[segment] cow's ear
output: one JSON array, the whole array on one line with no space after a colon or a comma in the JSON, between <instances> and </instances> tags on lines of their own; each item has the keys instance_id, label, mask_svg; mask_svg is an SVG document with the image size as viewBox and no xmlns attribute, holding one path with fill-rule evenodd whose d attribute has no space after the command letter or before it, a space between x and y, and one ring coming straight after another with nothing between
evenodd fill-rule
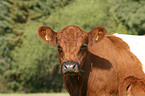
<instances>
[{"instance_id":1,"label":"cow's ear","mask_svg":"<svg viewBox=\"0 0 145 96\"><path fill-rule=\"evenodd\" d=\"M88 40L89 38L89 42L92 46L93 42L97 42L103 39L105 36L107 32L105 28L101 26L97 26L99 27L96 27L93 29L92 30L89 34Z\"/></svg>"},{"instance_id":2,"label":"cow's ear","mask_svg":"<svg viewBox=\"0 0 145 96\"><path fill-rule=\"evenodd\" d=\"M90 38L95 41L99 41L103 39L105 36L107 32L105 28L103 26L100 26L96 27L93 29L92 30L89 34L89 38Z\"/></svg>"},{"instance_id":3,"label":"cow's ear","mask_svg":"<svg viewBox=\"0 0 145 96\"><path fill-rule=\"evenodd\" d=\"M46 26L40 26L38 29L38 34L40 38L44 41L50 43L48 44L52 44L55 45L56 43L56 37L57 33L53 31L50 27Z\"/></svg>"}]
</instances>

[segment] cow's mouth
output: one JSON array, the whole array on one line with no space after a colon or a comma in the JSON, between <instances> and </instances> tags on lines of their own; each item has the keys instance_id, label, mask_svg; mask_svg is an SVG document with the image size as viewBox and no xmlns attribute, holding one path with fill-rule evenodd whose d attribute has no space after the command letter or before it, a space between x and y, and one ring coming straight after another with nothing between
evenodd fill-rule
<instances>
[{"instance_id":1,"label":"cow's mouth","mask_svg":"<svg viewBox=\"0 0 145 96\"><path fill-rule=\"evenodd\" d=\"M76 76L80 75L80 73L72 72L68 72L64 73L64 75L69 76Z\"/></svg>"}]
</instances>

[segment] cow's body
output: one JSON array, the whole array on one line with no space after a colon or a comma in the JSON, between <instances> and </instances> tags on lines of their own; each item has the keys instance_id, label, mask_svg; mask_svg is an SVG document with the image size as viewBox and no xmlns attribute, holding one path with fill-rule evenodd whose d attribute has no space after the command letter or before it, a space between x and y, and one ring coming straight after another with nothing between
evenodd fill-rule
<instances>
[{"instance_id":1,"label":"cow's body","mask_svg":"<svg viewBox=\"0 0 145 96\"><path fill-rule=\"evenodd\" d=\"M86 65L82 70L84 70L84 72L79 78L78 80L78 77L71 79L68 79L72 77L66 76L64 76L66 86L69 92L71 89L70 94L74 94L75 93L75 89L77 89L77 93L75 94L81 94L77 96L113 96L117 94L118 90L119 82L123 79L128 76L133 76L142 77L143 75L141 64L135 56L131 53L127 44L120 39L116 37L112 36L108 36L98 43L94 44L93 46L89 48L88 58L85 59ZM69 86L72 85L74 86ZM75 87L77 86L78 88ZM74 96L76 95L71 95Z\"/></svg>"},{"instance_id":2,"label":"cow's body","mask_svg":"<svg viewBox=\"0 0 145 96\"><path fill-rule=\"evenodd\" d=\"M44 41L46 36L48 41L45 41L51 43L55 42L58 47L59 53L59 57L61 65L62 71L64 74L64 81L66 88L70 95L71 96L118 96L119 91L119 85L121 81L125 78L129 76L134 76L139 78L143 78L144 76L144 71L143 73L141 64L137 58L131 53L129 48L128 45L119 38L112 35L106 35L105 37L106 30L102 27L97 27L93 29L90 33L88 32L83 31L80 27L74 26L68 26L59 32L55 33L53 30L48 27L44 26L43 26L39 28L38 33L39 31L39 35ZM50 34L49 36L47 35Z\"/></svg>"}]
</instances>

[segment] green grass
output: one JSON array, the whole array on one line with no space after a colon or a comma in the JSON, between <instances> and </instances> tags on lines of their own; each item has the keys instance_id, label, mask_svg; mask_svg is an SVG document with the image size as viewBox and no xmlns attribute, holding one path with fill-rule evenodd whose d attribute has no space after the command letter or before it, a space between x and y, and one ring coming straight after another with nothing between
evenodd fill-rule
<instances>
[{"instance_id":1,"label":"green grass","mask_svg":"<svg viewBox=\"0 0 145 96\"><path fill-rule=\"evenodd\" d=\"M0 94L0 96L69 96L68 93L35 93L33 94Z\"/></svg>"}]
</instances>

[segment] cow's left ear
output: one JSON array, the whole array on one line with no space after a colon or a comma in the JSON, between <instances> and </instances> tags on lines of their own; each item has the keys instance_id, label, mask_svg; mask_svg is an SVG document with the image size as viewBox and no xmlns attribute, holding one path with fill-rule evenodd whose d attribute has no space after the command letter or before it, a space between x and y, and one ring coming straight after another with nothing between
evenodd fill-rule
<instances>
[{"instance_id":1,"label":"cow's left ear","mask_svg":"<svg viewBox=\"0 0 145 96\"><path fill-rule=\"evenodd\" d=\"M107 32L105 28L103 26L99 26L97 27L96 27L93 29L92 30L89 34L89 39L93 39L92 40L97 42L98 41L102 40L105 36Z\"/></svg>"},{"instance_id":2,"label":"cow's left ear","mask_svg":"<svg viewBox=\"0 0 145 96\"><path fill-rule=\"evenodd\" d=\"M93 43L94 41L94 43L99 41L103 39L105 36L107 32L105 28L103 26L100 26L96 27L93 29L92 30L89 34L88 41L89 39L89 44L92 45Z\"/></svg>"},{"instance_id":3,"label":"cow's left ear","mask_svg":"<svg viewBox=\"0 0 145 96\"><path fill-rule=\"evenodd\" d=\"M46 42L53 45L56 45L56 37L57 33L53 31L50 27L46 26L42 26L38 28L38 34L41 39Z\"/></svg>"}]
</instances>

